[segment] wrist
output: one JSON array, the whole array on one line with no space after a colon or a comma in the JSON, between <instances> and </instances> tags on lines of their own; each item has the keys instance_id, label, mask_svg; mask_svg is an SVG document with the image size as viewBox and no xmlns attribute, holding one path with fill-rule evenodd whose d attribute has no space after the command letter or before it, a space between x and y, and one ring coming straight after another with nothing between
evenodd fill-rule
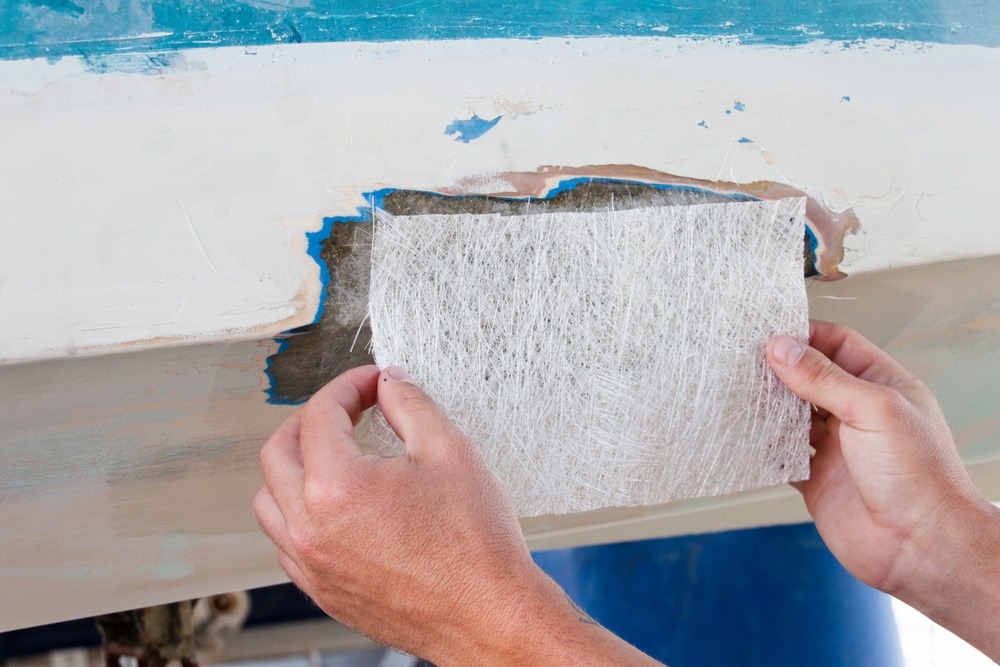
<instances>
[{"instance_id":1,"label":"wrist","mask_svg":"<svg viewBox=\"0 0 1000 667\"><path fill-rule=\"evenodd\" d=\"M498 667L530 665L534 667L562 667L569 664L582 666L591 665L609 667L615 665L660 665L586 616L554 581L532 563L530 575L519 578L516 585L511 585L490 609L481 610L463 630L459 639L444 650L445 655L431 660L440 667L456 667L473 664L488 667Z\"/></svg>"},{"instance_id":2,"label":"wrist","mask_svg":"<svg viewBox=\"0 0 1000 667\"><path fill-rule=\"evenodd\" d=\"M922 537L908 542L894 570L894 578L898 585L887 587L886 591L920 611L939 624L955 632L995 660L1000 659L1000 627L995 619L1000 619L1000 509L977 495L938 509L937 516L940 520L929 521Z\"/></svg>"}]
</instances>

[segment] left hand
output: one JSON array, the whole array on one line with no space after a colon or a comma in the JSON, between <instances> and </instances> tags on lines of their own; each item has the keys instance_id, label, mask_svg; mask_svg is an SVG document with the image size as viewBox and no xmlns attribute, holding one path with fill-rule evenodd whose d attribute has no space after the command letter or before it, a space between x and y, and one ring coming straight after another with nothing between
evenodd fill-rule
<instances>
[{"instance_id":1,"label":"left hand","mask_svg":"<svg viewBox=\"0 0 1000 667\"><path fill-rule=\"evenodd\" d=\"M487 469L473 443L453 425L434 402L397 367L381 372L371 366L351 370L332 381L281 426L262 448L261 459L266 485L255 497L254 510L260 525L279 548L278 560L293 581L332 617L379 641L441 664L519 664L511 652L525 649L530 643L522 635L542 629L536 617L578 616L559 588L532 562L510 500L496 477ZM405 455L387 458L363 454L353 436L363 412L377 401L390 425L405 443Z\"/></svg>"}]
</instances>

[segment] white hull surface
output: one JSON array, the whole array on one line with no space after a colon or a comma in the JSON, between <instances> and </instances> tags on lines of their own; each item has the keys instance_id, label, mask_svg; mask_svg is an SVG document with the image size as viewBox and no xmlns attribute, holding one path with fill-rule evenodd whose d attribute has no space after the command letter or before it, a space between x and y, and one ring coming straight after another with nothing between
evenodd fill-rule
<instances>
[{"instance_id":1,"label":"white hull surface","mask_svg":"<svg viewBox=\"0 0 1000 667\"><path fill-rule=\"evenodd\" d=\"M256 455L268 434L296 408L275 399L273 356L282 354L282 333L317 321L327 300L316 237L335 218L357 216L367 193L388 189L525 196L523 177L547 166L602 179L652 173L707 183L788 185L834 214L853 211L861 231L844 236L847 224L817 230L820 244L843 245L842 281L809 280L811 314L856 326L921 376L938 395L975 478L994 499L1000 499L1000 238L995 205L1000 147L1000 50L991 46L878 40L806 42L798 45L746 44L729 38L610 37L293 44L180 49L159 60L138 54L0 60L0 200L3 204L0 259L0 631L283 581L273 547L255 525L249 502L261 482ZM774 488L734 497L526 521L533 549L806 520L804 506L791 488ZM347 327L364 303L349 299L338 307ZM823 273L837 275L836 260Z\"/></svg>"}]
</instances>

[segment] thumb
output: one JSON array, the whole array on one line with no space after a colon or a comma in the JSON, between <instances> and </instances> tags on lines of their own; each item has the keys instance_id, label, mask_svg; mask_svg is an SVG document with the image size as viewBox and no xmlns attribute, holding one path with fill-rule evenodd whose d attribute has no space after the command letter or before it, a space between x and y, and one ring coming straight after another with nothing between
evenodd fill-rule
<instances>
[{"instance_id":1,"label":"thumb","mask_svg":"<svg viewBox=\"0 0 1000 667\"><path fill-rule=\"evenodd\" d=\"M860 398L870 394L873 385L848 373L819 351L786 335L781 335L770 340L766 352L767 359L776 375L794 394L817 407L825 410L839 418L844 423L855 425L865 417L866 403Z\"/></svg>"},{"instance_id":2,"label":"thumb","mask_svg":"<svg viewBox=\"0 0 1000 667\"><path fill-rule=\"evenodd\" d=\"M470 440L451 421L429 395L417 386L405 370L397 366L390 366L383 370L378 382L378 404L385 418L396 434L404 443L409 454L419 458L441 454L449 457L472 448Z\"/></svg>"}]
</instances>

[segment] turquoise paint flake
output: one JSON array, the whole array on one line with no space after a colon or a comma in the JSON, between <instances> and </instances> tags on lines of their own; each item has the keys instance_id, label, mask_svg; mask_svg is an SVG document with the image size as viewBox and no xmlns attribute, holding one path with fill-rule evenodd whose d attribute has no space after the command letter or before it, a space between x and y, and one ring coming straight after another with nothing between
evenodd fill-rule
<instances>
[{"instance_id":1,"label":"turquoise paint flake","mask_svg":"<svg viewBox=\"0 0 1000 667\"><path fill-rule=\"evenodd\" d=\"M417 40L615 36L663 36L668 25L670 37L734 38L745 44L795 46L821 40L850 43L871 39L1000 47L1000 15L995 0L900 0L893 2L862 2L858 0L709 0L686 3L665 3L658 0L568 0L559 3L511 0L471 0L460 3L414 0L393 7L360 0L137 0L111 3L104 0L8 0L0 3L0 59L45 58L129 52L149 52L220 46L253 46L307 42L375 42Z\"/></svg>"}]
</instances>

